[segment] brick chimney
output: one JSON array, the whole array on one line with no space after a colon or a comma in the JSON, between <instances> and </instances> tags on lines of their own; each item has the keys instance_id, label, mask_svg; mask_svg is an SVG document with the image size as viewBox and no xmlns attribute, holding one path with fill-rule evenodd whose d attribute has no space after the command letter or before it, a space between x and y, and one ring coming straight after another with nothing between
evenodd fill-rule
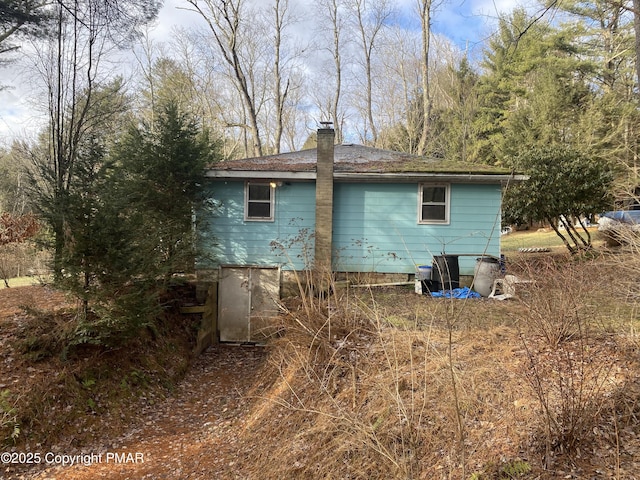
<instances>
[{"instance_id":1,"label":"brick chimney","mask_svg":"<svg viewBox=\"0 0 640 480\"><path fill-rule=\"evenodd\" d=\"M315 238L315 260L314 264L316 273L324 275L331 272L332 260L333 207L333 182L334 160L334 149L335 133L330 122L321 122L324 127L317 130L317 158L316 181L316 215Z\"/></svg>"}]
</instances>

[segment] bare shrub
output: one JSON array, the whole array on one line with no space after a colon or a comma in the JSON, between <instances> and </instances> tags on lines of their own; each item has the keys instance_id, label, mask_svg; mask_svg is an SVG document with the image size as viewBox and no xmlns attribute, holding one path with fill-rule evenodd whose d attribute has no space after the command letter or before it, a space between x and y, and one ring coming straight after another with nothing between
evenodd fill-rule
<instances>
[{"instance_id":1,"label":"bare shrub","mask_svg":"<svg viewBox=\"0 0 640 480\"><path fill-rule=\"evenodd\" d=\"M74 314L66 311L51 312L43 311L26 305L21 307L29 319L21 324L16 333L15 343L18 350L32 361L37 362L61 353L68 344L78 324L78 319Z\"/></svg>"},{"instance_id":2,"label":"bare shrub","mask_svg":"<svg viewBox=\"0 0 640 480\"><path fill-rule=\"evenodd\" d=\"M590 269L590 264L573 263L548 257L538 262L534 269L530 268L524 270L524 274L532 283L518 285L521 290L520 298L525 309L521 318L523 330L530 335L541 337L549 346L554 347L565 341L570 340L583 333L581 330L590 326L591 322L585 320L585 315L592 315L590 299L594 290L594 285L597 280Z\"/></svg>"},{"instance_id":3,"label":"bare shrub","mask_svg":"<svg viewBox=\"0 0 640 480\"><path fill-rule=\"evenodd\" d=\"M620 244L619 248L612 250L613 254L609 256L609 260L615 270L615 285L618 290L626 295L626 300L637 304L640 300L640 283L638 283L638 276L640 273L640 234L636 231L629 229L623 229L618 232L620 240Z\"/></svg>"},{"instance_id":4,"label":"bare shrub","mask_svg":"<svg viewBox=\"0 0 640 480\"><path fill-rule=\"evenodd\" d=\"M433 300L412 293L387 290L338 289L329 297L287 301L280 329L282 335L270 343L269 369L260 376L272 382L258 394L263 400L245 429L255 435L266 433L272 439L269 456L278 460L252 472L261 478L468 478L466 471L483 471L488 463L502 465L518 454L495 448L488 459L481 445L494 445L496 431L517 436L526 429L510 428L503 419L505 411L511 411L521 385L505 387L502 381L515 375L515 368L505 367L505 359L513 356L514 331L503 325L470 327L466 320L475 314L464 308L464 300L441 299ZM480 316L488 315L488 302L479 302ZM516 448L519 443L515 438L510 444Z\"/></svg>"},{"instance_id":5,"label":"bare shrub","mask_svg":"<svg viewBox=\"0 0 640 480\"><path fill-rule=\"evenodd\" d=\"M564 342L552 348L545 344L539 345L525 343L529 360L528 378L541 408L543 424L541 428L544 440L545 457L548 467L555 453L574 453L579 448L589 444L595 439L594 428L602 421L601 414L610 404L605 388L612 364L593 361L594 350L598 347L597 342L587 343L582 339L569 342Z\"/></svg>"},{"instance_id":6,"label":"bare shrub","mask_svg":"<svg viewBox=\"0 0 640 480\"><path fill-rule=\"evenodd\" d=\"M598 314L594 304L594 294L598 289L600 278L595 272L595 264L591 262L558 262L550 259L538 272L523 298L526 308L521 317L521 337L528 358L527 377L542 410L540 430L544 440L546 467L558 452L571 453L594 440L594 429L601 420L601 413L610 403L604 388L614 363L598 362L593 358L613 358L608 353L615 352L616 347L613 341L596 328L599 323Z\"/></svg>"},{"instance_id":7,"label":"bare shrub","mask_svg":"<svg viewBox=\"0 0 640 480\"><path fill-rule=\"evenodd\" d=\"M271 382L259 392L262 400L246 426L247 435L269 435L269 463L248 466L249 472L263 478L497 478L562 469L611 440L606 459L614 464L618 436L610 427L614 418L616 428L624 429L637 410L628 396L619 397L627 377L620 347L623 340L608 326L610 310L596 307L608 295L602 283L611 276L606 258L595 260L565 256L558 258L536 256L533 269L519 264L518 276L535 282L519 284L517 294L523 301L493 302L487 299L469 300L433 299L389 289L332 288L332 295L319 297L310 295L286 303L277 339L270 343L269 368L262 376ZM615 412L625 408L627 419Z\"/></svg>"},{"instance_id":8,"label":"bare shrub","mask_svg":"<svg viewBox=\"0 0 640 480\"><path fill-rule=\"evenodd\" d=\"M300 424L296 445L284 447L277 455L290 461L279 469L279 475L315 478L355 477L362 478L420 478L423 467L432 464L425 456L440 454L436 449L428 448L431 440L444 436L453 442L455 438L455 409L450 410L446 419L434 418L440 411L434 413L426 391L440 390L448 397L451 392L441 369L436 376L427 367L427 358L446 366L446 357L431 346L429 331L412 328L399 328L386 322L384 313L377 310L375 305L346 292L339 291L326 300L327 306L308 309L308 304L289 307L282 320L285 335L271 345L270 364L277 373L277 380L269 395L275 408L280 407L289 421Z\"/></svg>"}]
</instances>

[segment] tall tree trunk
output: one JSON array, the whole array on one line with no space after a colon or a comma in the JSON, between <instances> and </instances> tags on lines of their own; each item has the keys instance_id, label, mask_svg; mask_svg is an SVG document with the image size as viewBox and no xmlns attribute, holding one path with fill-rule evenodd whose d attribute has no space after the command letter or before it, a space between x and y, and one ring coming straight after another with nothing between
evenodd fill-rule
<instances>
[{"instance_id":1,"label":"tall tree trunk","mask_svg":"<svg viewBox=\"0 0 640 480\"><path fill-rule=\"evenodd\" d=\"M248 127L252 134L254 156L262 156L263 152L255 100L251 93L250 86L245 71L245 66L241 59L241 46L243 42L242 34L240 30L244 0L207 0L203 2L207 8L206 12L197 0L186 0L193 8L206 22L225 61L231 69L233 77L242 97L249 123Z\"/></svg>"},{"instance_id":2,"label":"tall tree trunk","mask_svg":"<svg viewBox=\"0 0 640 480\"><path fill-rule=\"evenodd\" d=\"M367 111L367 115L370 126L372 138L372 143L374 146L377 145L378 135L376 125L373 114L373 95L372 88L373 90L371 67L371 54L369 51L365 58L366 64L365 68L366 74L366 78L367 86L366 91Z\"/></svg>"},{"instance_id":3,"label":"tall tree trunk","mask_svg":"<svg viewBox=\"0 0 640 480\"><path fill-rule=\"evenodd\" d=\"M331 120L333 124L335 133L335 141L338 145L343 142L343 124L344 114L340 112L343 89L343 79L342 56L344 48L342 31L346 16L343 15L344 7L348 6L347 0L317 0L318 16L318 32L322 39L319 44L326 45L325 49L330 52L333 69L325 72L330 80L327 81L328 91L313 92L314 97L317 93L317 101L321 116L320 121ZM330 79L336 81L332 86Z\"/></svg>"},{"instance_id":4,"label":"tall tree trunk","mask_svg":"<svg viewBox=\"0 0 640 480\"><path fill-rule=\"evenodd\" d=\"M340 24L337 0L332 0L332 9L330 13L333 29L333 58L335 67L336 83L336 87L333 99L332 110L331 114L336 134L336 142L339 144L343 142L343 138L342 127L339 116L339 108L342 86L341 46L340 37Z\"/></svg>"},{"instance_id":5,"label":"tall tree trunk","mask_svg":"<svg viewBox=\"0 0 640 480\"><path fill-rule=\"evenodd\" d=\"M284 29L288 6L288 0L276 0L274 8L275 18L275 28L274 51L275 55L274 64L274 90L276 113L276 127L274 143L275 143L275 153L280 153L281 149L281 141L284 128L283 123L284 109L290 85L288 80L284 89L282 91L283 75L281 65L282 34Z\"/></svg>"},{"instance_id":6,"label":"tall tree trunk","mask_svg":"<svg viewBox=\"0 0 640 480\"><path fill-rule=\"evenodd\" d=\"M430 39L431 17L432 0L419 0L418 4L420 13L422 33L421 65L422 107L422 129L417 153L422 155L426 153L430 124L431 108L432 110L429 74L429 61Z\"/></svg>"},{"instance_id":7,"label":"tall tree trunk","mask_svg":"<svg viewBox=\"0 0 640 480\"><path fill-rule=\"evenodd\" d=\"M373 113L373 91L372 68L372 58L378 35L391 13L388 3L384 0L373 1L369 7L365 0L354 0L353 5L354 11L358 24L361 40L364 59L365 80L366 110L365 116L371 132L371 140L374 145L377 143L378 134L376 124ZM364 137L366 137L366 128Z\"/></svg>"},{"instance_id":8,"label":"tall tree trunk","mask_svg":"<svg viewBox=\"0 0 640 480\"><path fill-rule=\"evenodd\" d=\"M636 83L636 91L640 96L640 0L633 0L634 29L635 37L635 51Z\"/></svg>"}]
</instances>

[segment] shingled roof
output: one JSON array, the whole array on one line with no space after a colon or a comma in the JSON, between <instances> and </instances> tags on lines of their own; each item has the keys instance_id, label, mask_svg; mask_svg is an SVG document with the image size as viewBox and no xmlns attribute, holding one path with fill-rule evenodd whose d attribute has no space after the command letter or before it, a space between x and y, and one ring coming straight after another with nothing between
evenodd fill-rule
<instances>
[{"instance_id":1,"label":"shingled roof","mask_svg":"<svg viewBox=\"0 0 640 480\"><path fill-rule=\"evenodd\" d=\"M395 177L454 176L485 176L505 178L511 176L511 172L504 168L486 165L446 161L442 159L425 157L399 152L374 148L356 144L343 144L334 146L334 174L337 179L345 179L356 175L360 178L369 177ZM300 151L250 158L220 162L211 167L207 173L207 177L222 178L240 177L244 178L271 177L283 177L303 179L314 179L316 170L317 148Z\"/></svg>"}]
</instances>

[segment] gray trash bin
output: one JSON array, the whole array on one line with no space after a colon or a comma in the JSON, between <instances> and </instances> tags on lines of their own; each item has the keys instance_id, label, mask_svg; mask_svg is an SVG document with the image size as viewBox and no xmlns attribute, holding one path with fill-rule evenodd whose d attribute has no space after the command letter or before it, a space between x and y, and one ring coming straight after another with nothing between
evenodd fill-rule
<instances>
[{"instance_id":1,"label":"gray trash bin","mask_svg":"<svg viewBox=\"0 0 640 480\"><path fill-rule=\"evenodd\" d=\"M474 275L473 290L477 292L484 297L488 297L492 290L494 281L500 276L500 261L494 257L484 256L477 259L474 271Z\"/></svg>"}]
</instances>

